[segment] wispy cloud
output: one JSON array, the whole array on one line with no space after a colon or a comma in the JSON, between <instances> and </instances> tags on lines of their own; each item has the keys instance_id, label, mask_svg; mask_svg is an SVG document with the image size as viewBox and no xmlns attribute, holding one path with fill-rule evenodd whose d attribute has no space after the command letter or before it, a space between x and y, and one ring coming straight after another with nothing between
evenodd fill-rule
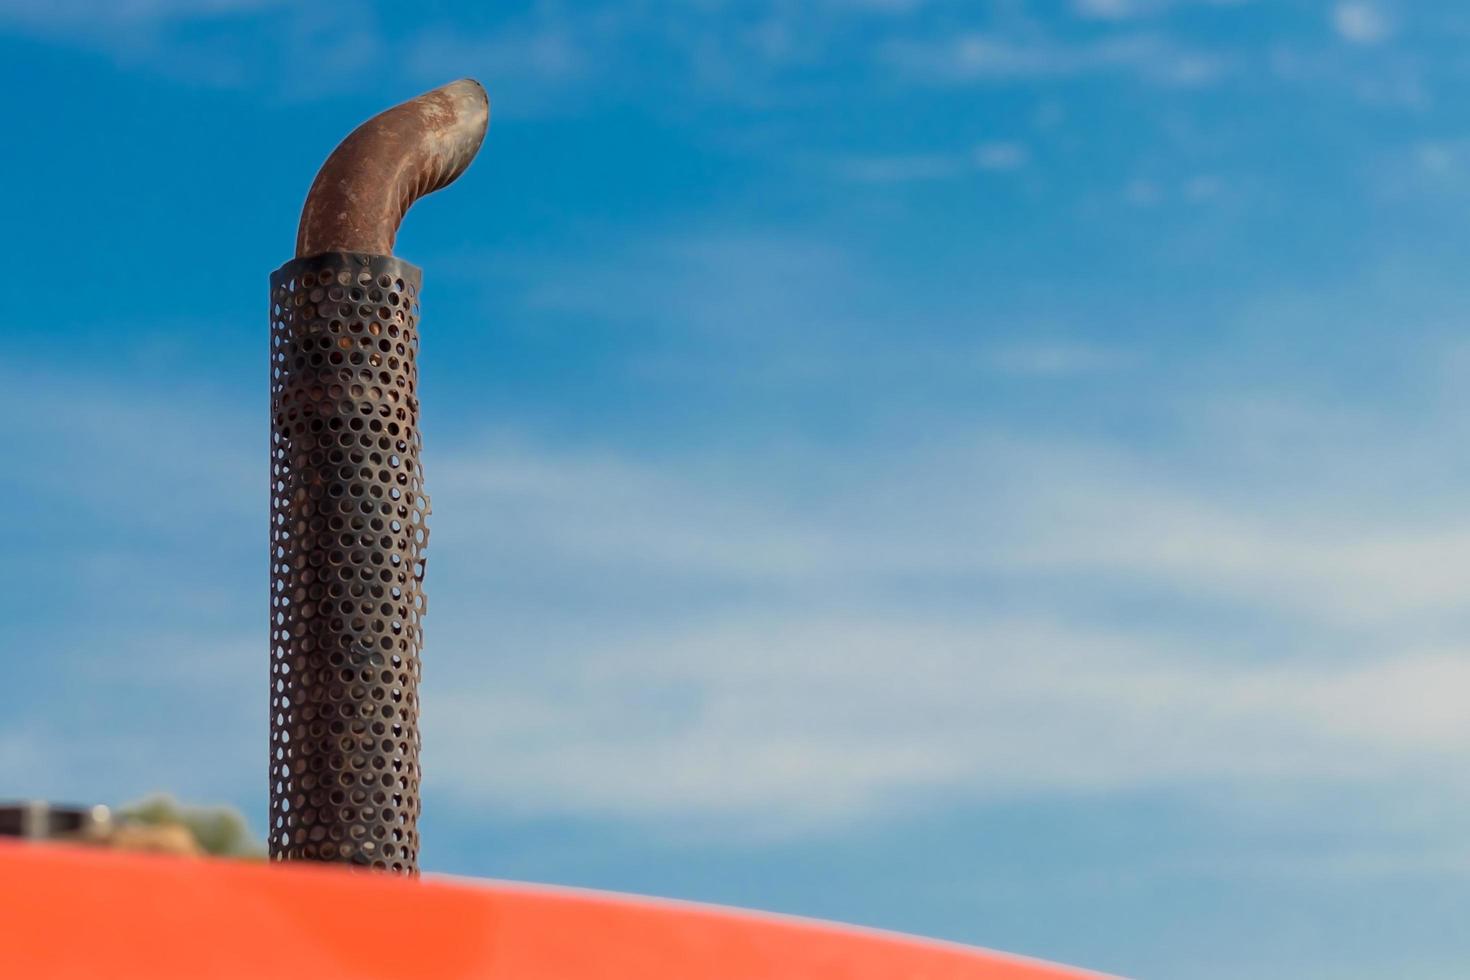
<instances>
[{"instance_id":1,"label":"wispy cloud","mask_svg":"<svg viewBox=\"0 0 1470 980\"><path fill-rule=\"evenodd\" d=\"M928 5L932 0L827 0L831 5L840 9L844 8L853 10L868 11L891 15L913 13Z\"/></svg>"},{"instance_id":2,"label":"wispy cloud","mask_svg":"<svg viewBox=\"0 0 1470 980\"><path fill-rule=\"evenodd\" d=\"M834 164L835 173L846 179L864 183L906 183L950 179L974 170L964 157L948 154L908 154L892 155L845 157Z\"/></svg>"},{"instance_id":3,"label":"wispy cloud","mask_svg":"<svg viewBox=\"0 0 1470 980\"><path fill-rule=\"evenodd\" d=\"M444 74L446 64L473 63L479 66L481 72L494 79L527 76L545 81L566 80L587 70L585 55L568 33L549 28L478 38L467 38L442 29L427 31L412 39L409 57L412 70L426 76L437 77Z\"/></svg>"},{"instance_id":4,"label":"wispy cloud","mask_svg":"<svg viewBox=\"0 0 1470 980\"><path fill-rule=\"evenodd\" d=\"M1252 0L1072 0L1071 9L1079 17L1086 20L1113 21L1123 21L1165 13L1177 8L1190 6L1223 7L1239 6L1252 2Z\"/></svg>"},{"instance_id":5,"label":"wispy cloud","mask_svg":"<svg viewBox=\"0 0 1470 980\"><path fill-rule=\"evenodd\" d=\"M641 818L695 815L770 832L880 815L932 794L975 796L1094 791L1219 780L1237 784L1293 778L1353 784L1458 766L1469 731L1450 693L1470 677L1470 651L1438 645L1436 626L1458 615L1470 586L1458 569L1470 530L1425 531L1345 516L1337 528L1298 529L1291 518L1182 487L1147 465L1095 449L1052 450L984 439L917 459L865 460L862 480L805 508L756 477L745 483L629 463L504 447L441 464L439 499L460 515L446 533L472 554L493 554L522 576L584 597L593 577L618 582L619 601L636 609L666 589L684 596L660 626L641 616L551 628L487 627L439 604L441 641L466 654L434 696L438 741L462 748L439 762L439 787L502 807L601 812ZM1095 617L1065 598L1082 581L1109 582L1114 589L1230 608L1250 622L1296 621L1317 636L1306 650L1255 645L1221 632ZM1027 613L987 605L969 584L980 580L1026 598ZM751 474L787 471L770 463L749 465Z\"/></svg>"},{"instance_id":6,"label":"wispy cloud","mask_svg":"<svg viewBox=\"0 0 1470 980\"><path fill-rule=\"evenodd\" d=\"M850 156L839 159L834 166L835 172L845 179L865 183L907 183L950 179L981 173L1008 173L1025 169L1031 163L1031 152L1025 143L1012 141L991 141L978 144L966 152L895 155Z\"/></svg>"},{"instance_id":7,"label":"wispy cloud","mask_svg":"<svg viewBox=\"0 0 1470 980\"><path fill-rule=\"evenodd\" d=\"M12 449L36 465L11 468L0 480L5 495L30 514L29 534L13 546L16 559L0 577L9 591L24 577L29 600L6 616L14 643L47 669L21 672L18 681L27 691L0 737L0 780L7 794L117 802L162 788L247 804L255 787L241 776L257 770L265 716L250 694L264 691L262 619L250 583L256 582L265 509L258 493L262 442L257 423L204 391L156 384L145 393L111 378L12 366L0 376L0 409L24 420L11 433Z\"/></svg>"},{"instance_id":8,"label":"wispy cloud","mask_svg":"<svg viewBox=\"0 0 1470 980\"><path fill-rule=\"evenodd\" d=\"M1334 5L1331 12L1331 24L1338 36L1350 43L1360 45L1375 45L1388 40L1394 34L1394 23L1385 10L1370 0L1344 0Z\"/></svg>"},{"instance_id":9,"label":"wispy cloud","mask_svg":"<svg viewBox=\"0 0 1470 980\"><path fill-rule=\"evenodd\" d=\"M965 622L848 612L705 623L680 631L648 631L588 643L582 650L542 649L540 654L560 660L559 683L529 686L498 675L481 690L466 682L425 698L431 732L441 746L436 785L459 796L523 812L591 812L676 822L695 816L756 833L791 832L891 815L933 798L992 799L1226 782L1239 791L1285 779L1353 784L1416 773L1427 780L1443 767L1463 765L1468 727L1453 695L1470 677L1468 651L1401 651L1366 663L1249 665L1202 655L1199 645L1139 632L1069 627L1044 619L982 617Z\"/></svg>"},{"instance_id":10,"label":"wispy cloud","mask_svg":"<svg viewBox=\"0 0 1470 980\"><path fill-rule=\"evenodd\" d=\"M40 27L53 27L105 23L141 24L171 21L205 19L244 14L286 5L287 0L110 0L100 3L90 0L0 0L0 24L6 21Z\"/></svg>"},{"instance_id":11,"label":"wispy cloud","mask_svg":"<svg viewBox=\"0 0 1470 980\"><path fill-rule=\"evenodd\" d=\"M1222 76L1228 67L1220 53L1192 49L1161 35L1145 34L1117 35L1089 41L1064 41L1052 38L1017 39L994 33L971 33L953 37L888 42L882 49L883 59L906 76L943 84L1020 82L1103 74L1121 74L1157 84L1184 87L1210 84Z\"/></svg>"},{"instance_id":12,"label":"wispy cloud","mask_svg":"<svg viewBox=\"0 0 1470 980\"><path fill-rule=\"evenodd\" d=\"M595 264L557 265L552 269L541 268L532 276L523 300L531 311L573 313L619 324L637 324L640 330L669 329L711 337L748 337L759 325L802 323L808 337L827 335L853 318L861 301L851 294L861 285L861 271L847 247L823 237L791 235L757 229L727 228L674 234L652 234L624 238L601 255ZM793 347L803 338L790 338Z\"/></svg>"},{"instance_id":13,"label":"wispy cloud","mask_svg":"<svg viewBox=\"0 0 1470 980\"><path fill-rule=\"evenodd\" d=\"M1146 0L1073 0L1071 5L1074 12L1081 18L1111 21L1126 20L1163 6L1162 2Z\"/></svg>"},{"instance_id":14,"label":"wispy cloud","mask_svg":"<svg viewBox=\"0 0 1470 980\"><path fill-rule=\"evenodd\" d=\"M1150 208L1171 203L1202 205L1218 200L1230 190L1229 182L1217 174L1203 173L1193 175L1184 179L1163 180L1144 176L1135 177L1127 182L1122 189L1122 197L1127 204L1141 208Z\"/></svg>"},{"instance_id":15,"label":"wispy cloud","mask_svg":"<svg viewBox=\"0 0 1470 980\"><path fill-rule=\"evenodd\" d=\"M401 85L472 73L489 83L501 109L515 116L565 111L601 97L696 101L777 108L805 104L808 91L828 90L836 78L861 79L872 74L872 49L885 69L897 68L903 78L926 83L1060 78L1117 72L1165 85L1192 86L1212 82L1226 69L1219 53L1191 49L1161 34L1132 33L1074 42L1031 32L1019 37L982 27L996 18L968 18L961 30L928 37L922 30L936 21L920 0L838 0L801 6L772 0L750 5L537 4L467 30L431 15L390 34L388 9L374 2L359 6L348 24L316 8L274 0L130 0L102 5L79 0L0 0L0 27L108 52L127 65L217 85L256 85L273 72L284 95L299 98L373 80ZM1090 0L1079 11L1087 16L1128 19L1145 9L1135 0ZM1034 17L1008 17L999 22L1035 24ZM213 36L222 23L232 28L230 37Z\"/></svg>"},{"instance_id":16,"label":"wispy cloud","mask_svg":"<svg viewBox=\"0 0 1470 980\"><path fill-rule=\"evenodd\" d=\"M986 350L982 355L983 364L1001 373L1026 377L1049 378L1074 378L1079 376L1123 370L1138 365L1139 359L1136 354L1124 350L1074 342L1055 341L1019 343L999 346Z\"/></svg>"},{"instance_id":17,"label":"wispy cloud","mask_svg":"<svg viewBox=\"0 0 1470 980\"><path fill-rule=\"evenodd\" d=\"M1030 150L1022 143L1010 141L991 141L979 144L972 149L971 157L976 167L982 170L996 172L1015 171L1025 168L1030 163L1031 157Z\"/></svg>"},{"instance_id":18,"label":"wispy cloud","mask_svg":"<svg viewBox=\"0 0 1470 980\"><path fill-rule=\"evenodd\" d=\"M1460 799L1470 788L1443 775L1464 770L1470 733L1454 693L1470 681L1470 654L1452 641L1470 586L1462 557L1470 542L1470 516L1452 510L1434 521L1365 507L1340 494L1251 496L1199 479L1185 459L1097 442L1063 443L1015 430L967 431L921 447L870 447L855 457L805 444L711 459L694 451L645 459L617 449L557 448L531 438L460 441L430 459L436 506L425 708L432 792L513 812L600 814L754 834L791 834L884 816L930 801L1224 784L1242 796L1286 778L1352 786L1409 781L1424 800ZM189 792L189 769L212 751L232 753L257 733L230 678L248 681L251 641L238 630L255 612L248 592L168 633L156 621L114 620L106 642L151 694L176 706L117 743ZM243 458L202 464L192 448L245 421L217 406L188 415L95 393L107 411L107 451L79 454L86 475L51 473L77 499L188 529L240 496ZM1226 460L1276 438L1278 427L1318 426L1309 441L1346 465L1407 472L1400 454L1418 451L1389 430L1360 427L1342 439L1322 438L1331 418L1233 410L1193 436ZM152 788L91 743L71 743L21 714L0 757L15 785L36 778L17 747L42 738L56 770L112 774L100 783L128 796ZM30 439L83 447L100 440L95 408L55 394L56 410L21 412ZM232 562L189 535L154 537L162 556L195 554L145 584L177 598L195 588L200 561ZM1007 354L1014 370L1089 370L1108 357L1082 348ZM233 704L228 723L177 746L197 717L182 710L188 700ZM87 388L76 380L6 386L18 400ZM94 641L80 634L51 637L53 662L71 662ZM101 662L88 663L88 684L117 684ZM142 459L151 479L121 499ZM221 486L200 493L198 474L215 474ZM1313 464L1331 487L1334 465Z\"/></svg>"},{"instance_id":19,"label":"wispy cloud","mask_svg":"<svg viewBox=\"0 0 1470 980\"><path fill-rule=\"evenodd\" d=\"M0 29L103 53L122 67L172 78L189 84L240 90L272 81L281 96L292 100L338 93L372 71L387 43L374 9L366 4L346 20L319 6L289 3L285 0L127 0L99 3L82 0L36 3L25 0L0 0Z\"/></svg>"}]
</instances>

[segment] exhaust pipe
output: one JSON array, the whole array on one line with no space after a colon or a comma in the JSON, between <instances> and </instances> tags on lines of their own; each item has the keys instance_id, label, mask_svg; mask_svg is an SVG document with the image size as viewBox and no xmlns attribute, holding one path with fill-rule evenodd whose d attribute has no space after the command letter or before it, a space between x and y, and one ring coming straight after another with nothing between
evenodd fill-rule
<instances>
[{"instance_id":1,"label":"exhaust pipe","mask_svg":"<svg viewBox=\"0 0 1470 980\"><path fill-rule=\"evenodd\" d=\"M463 78L380 113L357 128L330 155L315 178L302 211L296 250L297 258L328 252L353 252L389 256L401 221L416 200L453 182L463 173L478 152L488 125L489 105L485 89L475 81Z\"/></svg>"},{"instance_id":2,"label":"exhaust pipe","mask_svg":"<svg viewBox=\"0 0 1470 980\"><path fill-rule=\"evenodd\" d=\"M316 176L302 211L295 257L271 275L271 728L269 849L272 859L338 862L417 874L419 797L418 687L425 601L422 588L429 507L421 473L417 370L420 269L391 255L398 226L415 200L454 181L476 156L488 123L488 98L479 83L462 79L387 110L359 126L330 155Z\"/></svg>"}]
</instances>

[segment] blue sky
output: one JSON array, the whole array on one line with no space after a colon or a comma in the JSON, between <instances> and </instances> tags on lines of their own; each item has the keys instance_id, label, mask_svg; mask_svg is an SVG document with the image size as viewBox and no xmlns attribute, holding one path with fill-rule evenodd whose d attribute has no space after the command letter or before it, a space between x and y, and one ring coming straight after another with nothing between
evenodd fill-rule
<instances>
[{"instance_id":1,"label":"blue sky","mask_svg":"<svg viewBox=\"0 0 1470 980\"><path fill-rule=\"evenodd\" d=\"M424 685L425 867L732 903L925 933L1146 977L1461 978L1467 959L1470 631L1470 394L1470 224L1470 13L1439 4L1220 0L862 0L330 5L243 0L0 0L8 283L0 393L11 449L0 483L12 517L0 586L12 696L0 727L0 794L121 802L157 789L241 806L261 830L266 797L266 276L290 255L300 201L318 164L350 126L378 109L463 74L482 79L493 99L490 134L470 173L408 216L397 253L425 267L423 376L425 463L434 504Z\"/></svg>"}]
</instances>

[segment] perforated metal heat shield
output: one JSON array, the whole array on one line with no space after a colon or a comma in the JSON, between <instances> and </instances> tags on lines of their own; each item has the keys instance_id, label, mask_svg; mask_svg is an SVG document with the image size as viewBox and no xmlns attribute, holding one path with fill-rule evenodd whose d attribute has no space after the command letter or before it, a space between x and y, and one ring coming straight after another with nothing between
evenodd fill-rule
<instances>
[{"instance_id":1,"label":"perforated metal heat shield","mask_svg":"<svg viewBox=\"0 0 1470 980\"><path fill-rule=\"evenodd\" d=\"M390 255L327 253L289 261L271 276L271 804L270 851L273 859L345 862L412 874L417 873L419 796L418 689L424 605L422 585L429 505L421 479L416 366L419 269Z\"/></svg>"}]
</instances>

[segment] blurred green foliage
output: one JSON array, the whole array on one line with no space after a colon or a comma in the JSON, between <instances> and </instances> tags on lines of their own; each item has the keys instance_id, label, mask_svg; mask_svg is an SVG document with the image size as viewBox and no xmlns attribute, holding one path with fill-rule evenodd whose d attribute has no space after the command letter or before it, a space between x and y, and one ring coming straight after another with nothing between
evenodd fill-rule
<instances>
[{"instance_id":1,"label":"blurred green foliage","mask_svg":"<svg viewBox=\"0 0 1470 980\"><path fill-rule=\"evenodd\" d=\"M158 794L119 808L116 813L118 820L148 825L180 824L188 828L204 851L211 855L239 858L262 859L267 855L264 845L252 835L245 819L239 811L229 806L196 806L183 804L166 794Z\"/></svg>"}]
</instances>

